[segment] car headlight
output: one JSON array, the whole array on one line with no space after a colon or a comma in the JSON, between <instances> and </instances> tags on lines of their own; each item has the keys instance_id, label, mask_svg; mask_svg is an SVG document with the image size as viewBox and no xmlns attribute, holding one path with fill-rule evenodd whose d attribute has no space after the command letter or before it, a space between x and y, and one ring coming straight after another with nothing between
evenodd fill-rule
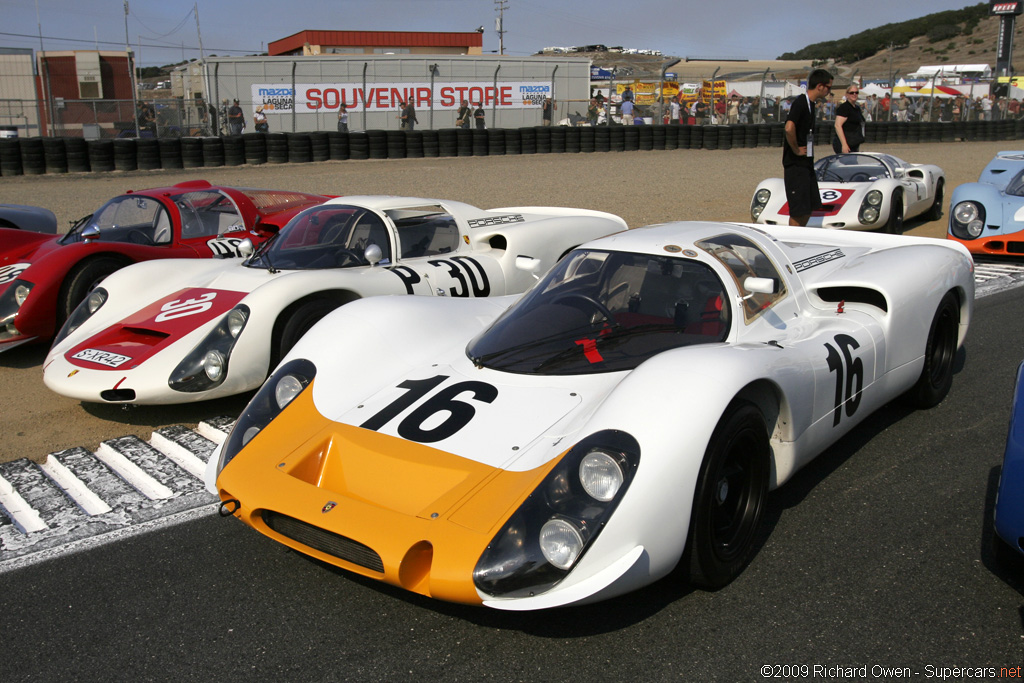
<instances>
[{"instance_id":1,"label":"car headlight","mask_svg":"<svg viewBox=\"0 0 1024 683\"><path fill-rule=\"evenodd\" d=\"M15 279L0 298L0 341L19 336L20 332L16 328L14 324L15 317L27 298L34 285L32 283Z\"/></svg>"},{"instance_id":2,"label":"car headlight","mask_svg":"<svg viewBox=\"0 0 1024 683\"><path fill-rule=\"evenodd\" d=\"M279 367L264 384L247 406L236 422L223 447L217 467L218 475L229 462L303 391L313 381L317 370L311 361L304 359L294 359Z\"/></svg>"},{"instance_id":3,"label":"car headlight","mask_svg":"<svg viewBox=\"0 0 1024 683\"><path fill-rule=\"evenodd\" d=\"M220 385L226 377L231 353L249 318L250 310L246 305L240 304L227 313L209 333L191 350L172 372L167 383L172 390L191 393L209 390Z\"/></svg>"},{"instance_id":4,"label":"car headlight","mask_svg":"<svg viewBox=\"0 0 1024 683\"><path fill-rule=\"evenodd\" d=\"M756 191L751 206L751 215L752 221L756 222L762 213L771 196L771 192L766 188L762 188Z\"/></svg>"},{"instance_id":5,"label":"car headlight","mask_svg":"<svg viewBox=\"0 0 1024 683\"><path fill-rule=\"evenodd\" d=\"M557 585L577 564L605 526L633 480L640 458L639 444L630 434L615 430L606 430L588 436L568 451L524 502L508 519L482 554L474 570L474 584L482 593L495 597L522 597L542 593Z\"/></svg>"},{"instance_id":6,"label":"car headlight","mask_svg":"<svg viewBox=\"0 0 1024 683\"><path fill-rule=\"evenodd\" d=\"M986 217L984 206L977 202L968 200L956 203L950 216L950 231L955 237L966 240L978 238L982 234Z\"/></svg>"},{"instance_id":7,"label":"car headlight","mask_svg":"<svg viewBox=\"0 0 1024 683\"><path fill-rule=\"evenodd\" d=\"M92 290L88 295L73 311L54 339L52 346L54 347L62 341L96 313L106 302L108 298L108 292L101 287Z\"/></svg>"},{"instance_id":8,"label":"car headlight","mask_svg":"<svg viewBox=\"0 0 1024 683\"><path fill-rule=\"evenodd\" d=\"M859 219L862 224L871 224L876 222L880 216L880 209L883 199L883 194L878 190L869 190L866 194L860 208Z\"/></svg>"}]
</instances>

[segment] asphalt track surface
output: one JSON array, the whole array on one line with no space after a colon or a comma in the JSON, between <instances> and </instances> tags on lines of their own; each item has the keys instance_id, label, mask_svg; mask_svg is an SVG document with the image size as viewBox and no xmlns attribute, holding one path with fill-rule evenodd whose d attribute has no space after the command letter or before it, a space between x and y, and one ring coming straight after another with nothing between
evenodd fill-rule
<instances>
[{"instance_id":1,"label":"asphalt track surface","mask_svg":"<svg viewBox=\"0 0 1024 683\"><path fill-rule=\"evenodd\" d=\"M1018 289L980 299L950 396L934 410L914 412L895 404L885 407L769 497L768 520L754 562L736 582L717 593L694 592L672 578L620 599L592 606L514 615L443 604L358 578L290 552L230 519L208 516L0 575L0 676L4 680L327 680L759 680L778 672L783 680L861 678L882 679L906 666L913 679L966 678L952 669L967 666L977 674L1024 665L1024 566L999 567L992 561L990 521L1016 366L1022 358L1020 327L1024 305ZM622 154L593 159L597 173L614 173ZM571 203L523 199L480 204ZM64 431L69 446L80 442L74 427ZM722 152L709 158L721 164L738 152ZM719 217L742 220L743 209ZM961 146L941 145L947 155ZM119 423L120 435L134 427Z\"/></svg>"},{"instance_id":2,"label":"asphalt track surface","mask_svg":"<svg viewBox=\"0 0 1024 683\"><path fill-rule=\"evenodd\" d=\"M867 680L884 680L877 667L908 668L914 680L937 680L943 667L1017 667L1023 663L1024 568L995 566L990 553L990 521L1019 347L1024 301L1016 290L982 298L949 397L933 410L913 412L891 403L769 496L767 520L757 556L737 581L716 593L693 591L672 578L605 604L537 613L511 614L434 602L338 571L279 546L233 520L211 516L0 575L0 658L3 680L104 680L405 681L762 680L765 665L828 666L817 676L785 675L783 680L838 680L836 667L866 668Z\"/></svg>"}]
</instances>

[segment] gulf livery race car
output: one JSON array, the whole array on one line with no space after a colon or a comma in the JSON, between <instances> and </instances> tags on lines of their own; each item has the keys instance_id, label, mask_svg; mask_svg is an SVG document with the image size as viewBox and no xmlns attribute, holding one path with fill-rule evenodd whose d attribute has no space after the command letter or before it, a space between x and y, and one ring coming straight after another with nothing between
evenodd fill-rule
<instances>
[{"instance_id":1,"label":"gulf livery race car","mask_svg":"<svg viewBox=\"0 0 1024 683\"><path fill-rule=\"evenodd\" d=\"M828 156L816 161L815 168L823 208L814 212L808 222L808 227L855 230L881 230L888 233L902 234L904 220L922 216L927 220L939 220L942 214L945 178L942 169L935 165L911 164L888 154L862 152ZM790 217L784 182L780 177L763 180L756 188L751 205L751 217L755 223L788 225Z\"/></svg>"},{"instance_id":2,"label":"gulf livery race car","mask_svg":"<svg viewBox=\"0 0 1024 683\"><path fill-rule=\"evenodd\" d=\"M583 242L626 229L623 219L603 212L549 207L525 207L483 210L456 201L382 196L349 197L332 200L301 213L276 236L243 262L195 260L138 264L109 277L72 315L44 362L44 382L55 392L84 401L140 404L183 403L230 395L258 388L279 360L315 322L334 309L362 297L409 294L444 297L485 297L523 292L567 252ZM435 331L431 328L418 332L416 338Z\"/></svg>"},{"instance_id":3,"label":"gulf livery race car","mask_svg":"<svg viewBox=\"0 0 1024 683\"><path fill-rule=\"evenodd\" d=\"M993 544L996 557L1002 561L1010 561L1012 557L1018 564L1024 555L1024 363L1018 369L1009 425L994 513L994 525Z\"/></svg>"},{"instance_id":4,"label":"gulf livery race car","mask_svg":"<svg viewBox=\"0 0 1024 683\"><path fill-rule=\"evenodd\" d=\"M984 168L977 182L959 185L953 192L947 234L948 238L961 242L975 255L1024 255L1024 151L1002 151Z\"/></svg>"},{"instance_id":5,"label":"gulf livery race car","mask_svg":"<svg viewBox=\"0 0 1024 683\"><path fill-rule=\"evenodd\" d=\"M78 221L66 235L57 236L0 227L0 352L28 342L49 340L92 288L110 274L131 263L155 259L193 257L228 257L238 255L238 244L247 237L260 241L279 230L297 211L322 202L329 197L290 191L216 187L205 181L190 181L171 186L130 192L107 201L96 212Z\"/></svg>"},{"instance_id":6,"label":"gulf livery race car","mask_svg":"<svg viewBox=\"0 0 1024 683\"><path fill-rule=\"evenodd\" d=\"M393 298L359 301L326 317L295 346L241 414L227 440L211 457L205 481L221 497L221 509L278 542L338 567L434 598L512 610L545 608L605 599L656 581L677 567L697 585L713 589L729 584L751 559L766 494L874 411L902 394L919 407L935 406L950 391L956 354L968 327L974 299L973 261L963 247L941 240L716 223L673 223L620 233L575 249L521 298L472 300Z\"/></svg>"}]
</instances>

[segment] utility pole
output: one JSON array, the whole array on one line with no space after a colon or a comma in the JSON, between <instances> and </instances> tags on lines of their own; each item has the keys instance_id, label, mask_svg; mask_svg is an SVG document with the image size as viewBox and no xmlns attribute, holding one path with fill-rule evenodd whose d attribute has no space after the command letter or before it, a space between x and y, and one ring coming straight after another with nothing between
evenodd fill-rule
<instances>
[{"instance_id":1,"label":"utility pole","mask_svg":"<svg viewBox=\"0 0 1024 683\"><path fill-rule=\"evenodd\" d=\"M135 68L128 30L128 25L129 5L128 0L124 0L125 27L126 37L126 48L131 84L133 110L136 138L141 137L141 132L139 126L139 122L137 96L137 89L135 73Z\"/></svg>"},{"instance_id":2,"label":"utility pole","mask_svg":"<svg viewBox=\"0 0 1024 683\"><path fill-rule=\"evenodd\" d=\"M503 14L504 10L508 9L508 0L494 0L496 10L498 11L498 16L496 19L496 29L499 39L499 54L504 55L504 46L503 39L505 32L503 25Z\"/></svg>"},{"instance_id":3,"label":"utility pole","mask_svg":"<svg viewBox=\"0 0 1024 683\"><path fill-rule=\"evenodd\" d=\"M198 41L200 53L200 59L202 62L205 58L202 42L197 3L194 3L194 13L196 22Z\"/></svg>"}]
</instances>

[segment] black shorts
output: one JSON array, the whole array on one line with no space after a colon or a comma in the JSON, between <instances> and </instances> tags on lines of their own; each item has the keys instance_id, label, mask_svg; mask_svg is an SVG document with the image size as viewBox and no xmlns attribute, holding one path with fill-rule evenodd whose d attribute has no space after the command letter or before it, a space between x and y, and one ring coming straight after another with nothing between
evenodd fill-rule
<instances>
[{"instance_id":1,"label":"black shorts","mask_svg":"<svg viewBox=\"0 0 1024 683\"><path fill-rule=\"evenodd\" d=\"M784 168L784 179L790 216L810 216L814 211L822 208L819 191L814 169L810 166L798 165L791 165Z\"/></svg>"}]
</instances>

